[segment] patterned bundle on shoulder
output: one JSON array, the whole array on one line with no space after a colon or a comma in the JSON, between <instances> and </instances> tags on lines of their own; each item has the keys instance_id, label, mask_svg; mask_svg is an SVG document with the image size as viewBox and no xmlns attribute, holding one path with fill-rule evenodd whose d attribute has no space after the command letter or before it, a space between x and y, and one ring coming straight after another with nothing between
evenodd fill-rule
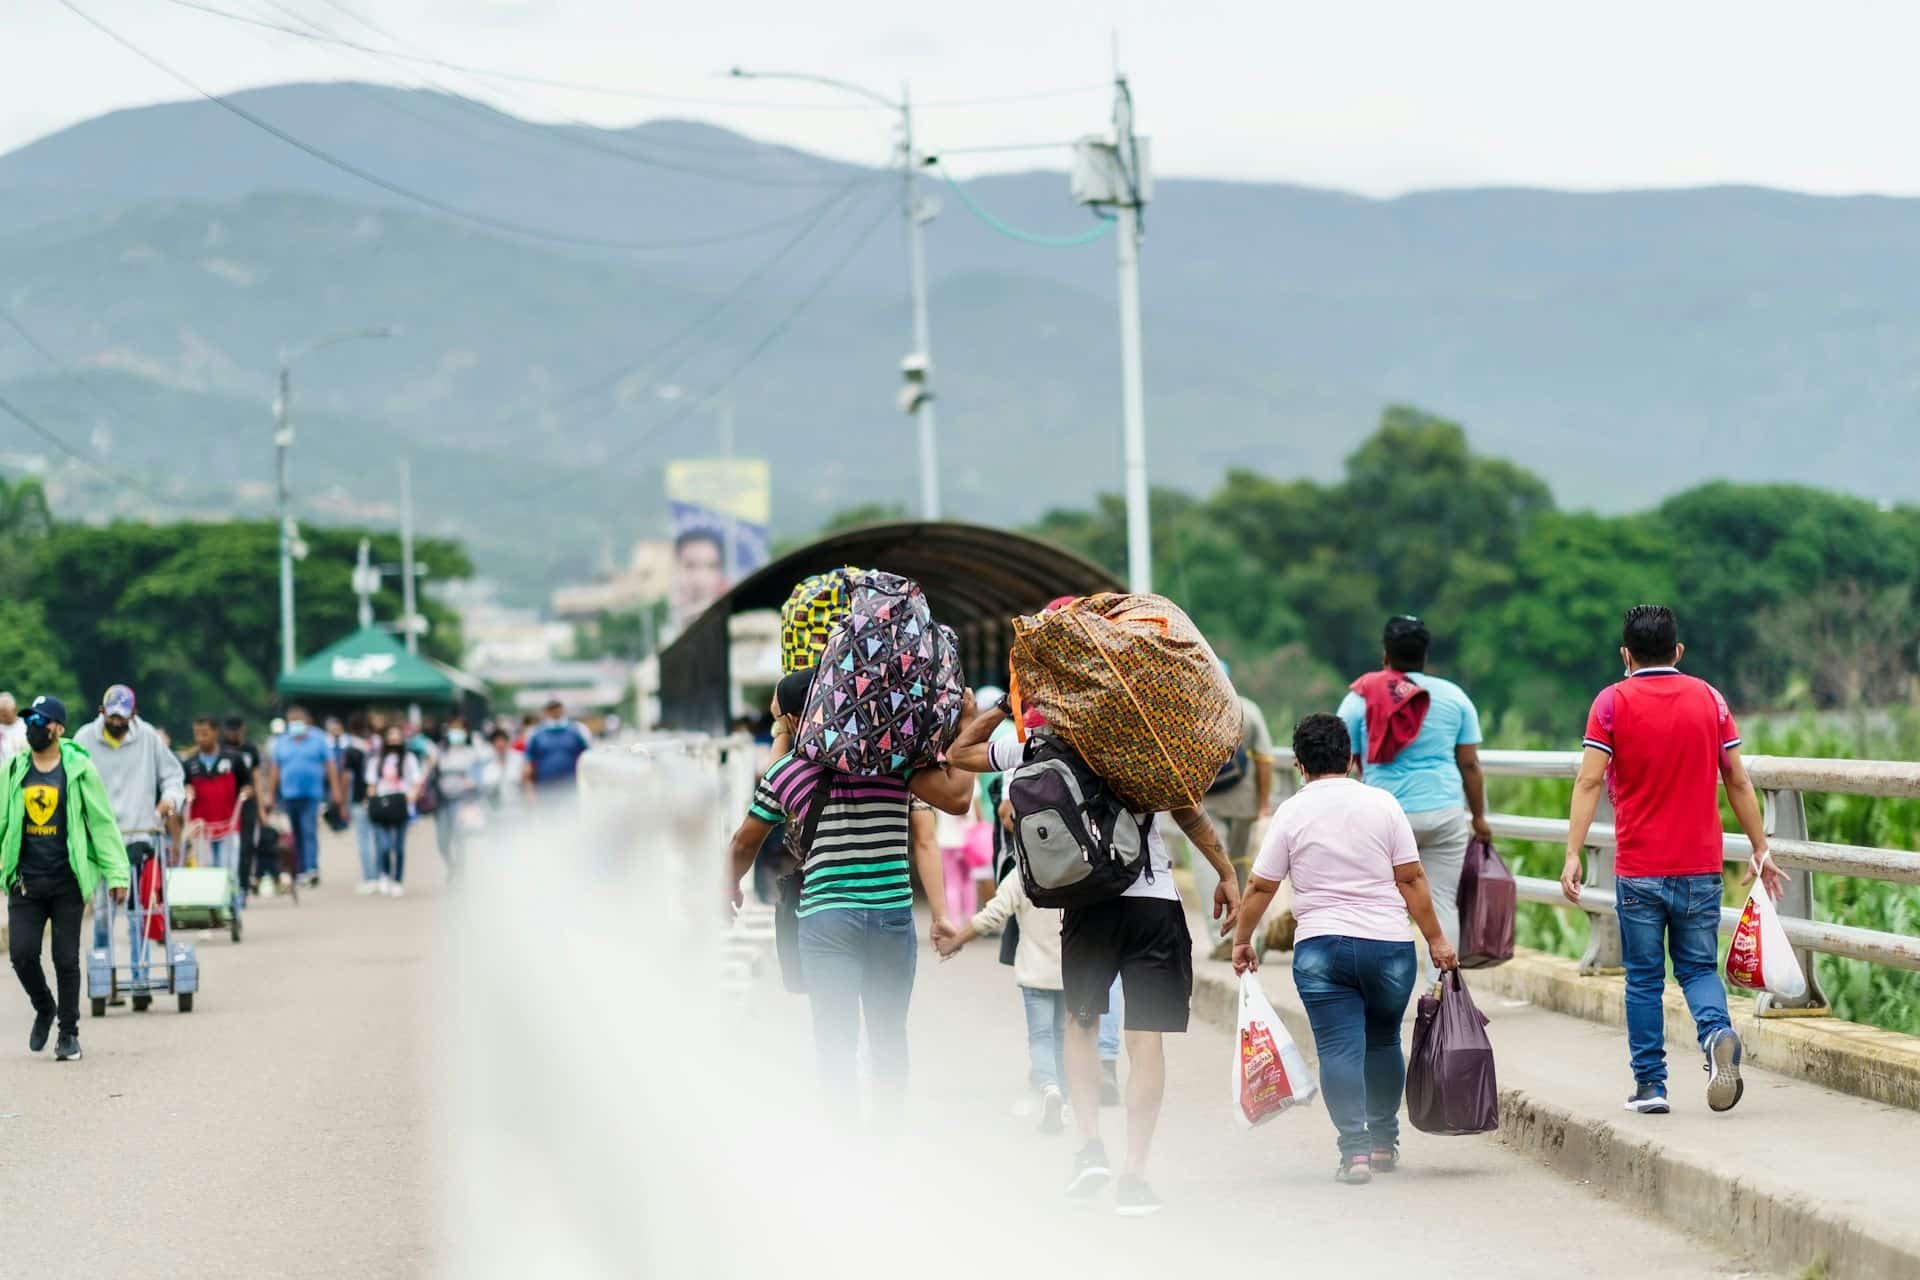
<instances>
[{"instance_id":1,"label":"patterned bundle on shoulder","mask_svg":"<svg viewBox=\"0 0 1920 1280\"><path fill-rule=\"evenodd\" d=\"M1108 593L1079 599L1047 613L1015 618L1011 666L1019 691L1136 813L1157 812L1200 803L1218 772L1241 741L1242 713L1238 698L1204 637L1180 608L1161 596Z\"/></svg>"},{"instance_id":2,"label":"patterned bundle on shoulder","mask_svg":"<svg viewBox=\"0 0 1920 1280\"><path fill-rule=\"evenodd\" d=\"M797 755L851 775L878 776L941 763L957 729L963 698L957 644L952 630L933 621L922 590L910 580L883 571L848 570L848 612L831 628L793 745Z\"/></svg>"},{"instance_id":3,"label":"patterned bundle on shoulder","mask_svg":"<svg viewBox=\"0 0 1920 1280\"><path fill-rule=\"evenodd\" d=\"M847 575L854 571L849 567L809 576L795 586L781 610L781 653L783 674L816 666L835 624L846 615L848 599Z\"/></svg>"}]
</instances>

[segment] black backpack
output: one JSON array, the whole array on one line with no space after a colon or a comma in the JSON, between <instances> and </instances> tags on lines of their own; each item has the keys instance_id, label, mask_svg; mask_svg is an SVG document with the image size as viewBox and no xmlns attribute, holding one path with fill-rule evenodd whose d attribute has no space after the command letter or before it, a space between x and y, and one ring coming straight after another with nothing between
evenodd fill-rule
<instances>
[{"instance_id":1,"label":"black backpack","mask_svg":"<svg viewBox=\"0 0 1920 1280\"><path fill-rule=\"evenodd\" d=\"M1151 880L1149 837L1154 815L1141 818L1128 811L1109 787L1069 745L1046 733L1030 737L1022 763L1006 775L1006 795L1014 813L1013 839L1026 893L1036 907L1077 910L1120 895L1145 871Z\"/></svg>"},{"instance_id":2,"label":"black backpack","mask_svg":"<svg viewBox=\"0 0 1920 1280\"><path fill-rule=\"evenodd\" d=\"M1222 766L1215 779L1208 787L1207 795L1218 795L1237 788L1246 778L1252 766L1251 758L1244 744L1236 746L1233 754Z\"/></svg>"}]
</instances>

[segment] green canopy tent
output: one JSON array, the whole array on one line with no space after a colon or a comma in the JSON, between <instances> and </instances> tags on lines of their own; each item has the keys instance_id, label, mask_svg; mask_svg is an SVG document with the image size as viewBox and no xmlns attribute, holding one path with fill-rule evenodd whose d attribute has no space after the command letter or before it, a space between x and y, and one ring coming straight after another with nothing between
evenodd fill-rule
<instances>
[{"instance_id":1,"label":"green canopy tent","mask_svg":"<svg viewBox=\"0 0 1920 1280\"><path fill-rule=\"evenodd\" d=\"M376 627L365 627L326 647L280 677L276 688L284 701L302 700L319 703L344 703L358 706L414 703L445 706L461 703L468 677L458 672L459 680L428 658L410 653L391 635Z\"/></svg>"}]
</instances>

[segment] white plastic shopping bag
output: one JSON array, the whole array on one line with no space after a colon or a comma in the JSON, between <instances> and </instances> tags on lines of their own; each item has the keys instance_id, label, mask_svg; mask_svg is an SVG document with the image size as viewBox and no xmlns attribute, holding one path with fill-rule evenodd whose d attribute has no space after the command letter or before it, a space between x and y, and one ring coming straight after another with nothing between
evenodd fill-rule
<instances>
[{"instance_id":1,"label":"white plastic shopping bag","mask_svg":"<svg viewBox=\"0 0 1920 1280\"><path fill-rule=\"evenodd\" d=\"M1785 933L1774 905L1761 877L1755 881L1735 931L1727 958L1725 972L1730 984L1754 990L1764 990L1781 999L1796 999L1807 994L1806 980Z\"/></svg>"},{"instance_id":2,"label":"white plastic shopping bag","mask_svg":"<svg viewBox=\"0 0 1920 1280\"><path fill-rule=\"evenodd\" d=\"M1238 1025L1232 1075L1232 1100L1235 1119L1241 1128L1253 1128L1299 1103L1310 1100L1317 1092L1317 1082L1299 1049L1273 1009L1253 972L1240 977Z\"/></svg>"}]
</instances>

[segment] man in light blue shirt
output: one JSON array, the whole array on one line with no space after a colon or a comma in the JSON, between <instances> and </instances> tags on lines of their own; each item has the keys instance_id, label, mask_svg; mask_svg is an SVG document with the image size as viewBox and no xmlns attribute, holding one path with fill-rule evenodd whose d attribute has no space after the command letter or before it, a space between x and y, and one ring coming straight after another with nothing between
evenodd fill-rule
<instances>
[{"instance_id":1,"label":"man in light blue shirt","mask_svg":"<svg viewBox=\"0 0 1920 1280\"><path fill-rule=\"evenodd\" d=\"M1431 635L1421 620L1405 615L1389 619L1383 635L1383 671L1357 679L1336 712L1347 726L1361 780L1394 794L1408 817L1444 931L1449 941L1458 944L1458 885L1469 839L1492 841L1486 817L1484 778L1477 753L1482 734L1476 707L1459 685L1424 672ZM1403 707L1395 720L1396 735L1389 750L1368 741L1369 715L1367 691L1382 675L1417 687L1414 702L1424 701L1424 715L1410 739L1402 741L1409 711ZM1383 723L1376 708L1375 725Z\"/></svg>"}]
</instances>

